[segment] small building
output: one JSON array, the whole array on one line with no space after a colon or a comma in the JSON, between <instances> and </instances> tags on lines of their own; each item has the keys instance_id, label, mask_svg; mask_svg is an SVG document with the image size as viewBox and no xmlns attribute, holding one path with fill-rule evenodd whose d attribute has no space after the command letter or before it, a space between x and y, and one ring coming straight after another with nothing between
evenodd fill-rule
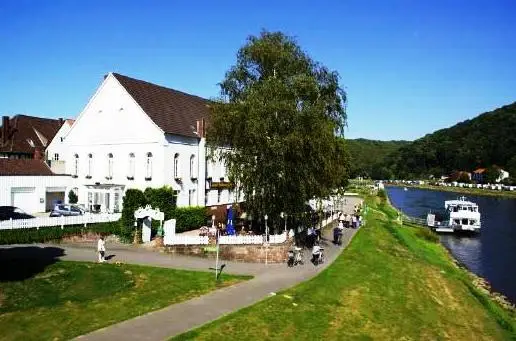
<instances>
[{"instance_id":1,"label":"small building","mask_svg":"<svg viewBox=\"0 0 516 341\"><path fill-rule=\"evenodd\" d=\"M0 206L13 206L18 207L30 214L49 211L54 203L67 201L67 194L70 189L71 179L69 176L54 174L45 162L39 159L5 159L0 159Z\"/></svg>"},{"instance_id":2,"label":"small building","mask_svg":"<svg viewBox=\"0 0 516 341\"><path fill-rule=\"evenodd\" d=\"M486 168L478 168L472 172L471 177L472 180L478 183L483 183L484 181L486 170Z\"/></svg>"},{"instance_id":3,"label":"small building","mask_svg":"<svg viewBox=\"0 0 516 341\"><path fill-rule=\"evenodd\" d=\"M22 159L43 158L43 153L54 137L60 128L64 123L64 119L52 119L23 115L17 115L11 118L8 116L2 116L2 125L0 131L1 136L0 143L0 158L17 159Z\"/></svg>"}]
</instances>

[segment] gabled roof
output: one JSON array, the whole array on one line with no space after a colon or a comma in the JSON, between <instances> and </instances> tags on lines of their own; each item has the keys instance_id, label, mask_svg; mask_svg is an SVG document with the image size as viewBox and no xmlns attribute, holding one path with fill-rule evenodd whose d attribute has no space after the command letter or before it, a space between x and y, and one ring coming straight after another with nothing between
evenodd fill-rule
<instances>
[{"instance_id":1,"label":"gabled roof","mask_svg":"<svg viewBox=\"0 0 516 341\"><path fill-rule=\"evenodd\" d=\"M184 93L179 91L154 84L115 73L112 74L157 126L162 129L165 133L174 134L191 137L199 137L194 132L196 128L196 121L203 118L207 120L209 113L208 100L200 97Z\"/></svg>"},{"instance_id":2,"label":"gabled roof","mask_svg":"<svg viewBox=\"0 0 516 341\"><path fill-rule=\"evenodd\" d=\"M472 172L476 174L481 174L485 172L486 170L486 168L479 168L474 171Z\"/></svg>"},{"instance_id":3,"label":"gabled roof","mask_svg":"<svg viewBox=\"0 0 516 341\"><path fill-rule=\"evenodd\" d=\"M33 154L36 148L39 148L43 152L54 137L59 129L63 125L63 120L36 117L24 115L17 115L9 119L7 138L5 144L3 135L0 139L0 152L9 152ZM3 134L4 128L0 129L0 135Z\"/></svg>"},{"instance_id":4,"label":"gabled roof","mask_svg":"<svg viewBox=\"0 0 516 341\"><path fill-rule=\"evenodd\" d=\"M35 159L0 159L0 176L17 176L26 175L35 176L33 175L42 176L40 175L46 176L55 175L48 166L43 160Z\"/></svg>"}]
</instances>

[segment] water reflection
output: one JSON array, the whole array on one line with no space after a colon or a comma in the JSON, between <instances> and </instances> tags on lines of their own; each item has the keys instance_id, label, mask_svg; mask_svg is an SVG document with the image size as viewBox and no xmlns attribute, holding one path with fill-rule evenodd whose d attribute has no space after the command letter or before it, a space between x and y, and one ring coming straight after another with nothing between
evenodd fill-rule
<instances>
[{"instance_id":1,"label":"water reflection","mask_svg":"<svg viewBox=\"0 0 516 341\"><path fill-rule=\"evenodd\" d=\"M454 257L462 264L475 273L487 279L493 288L507 296L512 302L516 302L516 271L514 271L516 260L516 200L481 196L467 196L467 199L477 203L482 215L481 219L482 227L481 233L477 235L441 235L440 239L443 245L448 248ZM454 200L461 195L457 193L423 190L410 188L407 192L399 187L387 187L387 193L392 204L406 214L411 216L424 218L429 211L438 212L444 210L444 200Z\"/></svg>"}]
</instances>

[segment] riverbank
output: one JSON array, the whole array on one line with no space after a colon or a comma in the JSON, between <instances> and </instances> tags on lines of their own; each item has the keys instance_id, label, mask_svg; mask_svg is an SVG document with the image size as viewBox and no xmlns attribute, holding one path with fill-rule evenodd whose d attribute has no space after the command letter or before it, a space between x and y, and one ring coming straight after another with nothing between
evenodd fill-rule
<instances>
[{"instance_id":1,"label":"riverbank","mask_svg":"<svg viewBox=\"0 0 516 341\"><path fill-rule=\"evenodd\" d=\"M402 187L424 189L429 190L450 192L457 193L474 195L495 197L516 199L516 191L503 191L487 189L472 188L454 187L423 185L396 184L395 184L388 183L386 186Z\"/></svg>"},{"instance_id":2,"label":"riverbank","mask_svg":"<svg viewBox=\"0 0 516 341\"><path fill-rule=\"evenodd\" d=\"M505 308L474 284L477 279L462 268L457 266L444 247L431 238L427 239L421 233L422 229L408 226L400 227L396 222L397 212L385 199L367 197L366 223L336 261L315 278L209 324L177 337L179 340L223 338L229 340L254 339L306 340L323 339L366 339L391 340L408 339L427 340L442 339L465 340L501 340L516 339L516 318L513 308Z\"/></svg>"}]
</instances>

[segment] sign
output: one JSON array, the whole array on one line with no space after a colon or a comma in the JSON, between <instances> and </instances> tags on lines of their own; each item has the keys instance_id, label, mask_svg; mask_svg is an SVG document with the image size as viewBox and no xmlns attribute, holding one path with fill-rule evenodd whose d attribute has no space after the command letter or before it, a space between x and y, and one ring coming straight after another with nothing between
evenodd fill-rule
<instances>
[{"instance_id":1,"label":"sign","mask_svg":"<svg viewBox=\"0 0 516 341\"><path fill-rule=\"evenodd\" d=\"M211 189L230 189L234 188L234 184L230 182L212 182L210 188Z\"/></svg>"}]
</instances>

